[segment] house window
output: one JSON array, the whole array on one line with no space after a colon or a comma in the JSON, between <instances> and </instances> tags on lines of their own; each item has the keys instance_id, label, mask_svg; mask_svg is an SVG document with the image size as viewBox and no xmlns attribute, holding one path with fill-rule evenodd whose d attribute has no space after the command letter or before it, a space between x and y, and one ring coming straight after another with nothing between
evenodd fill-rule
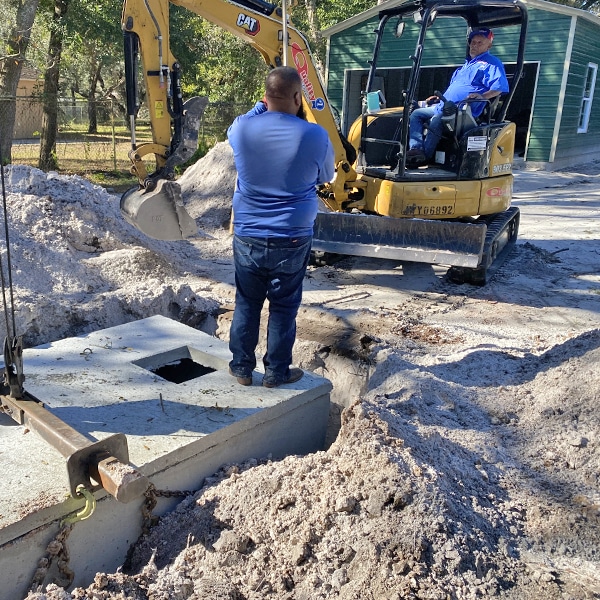
<instances>
[{"instance_id":1,"label":"house window","mask_svg":"<svg viewBox=\"0 0 600 600\"><path fill-rule=\"evenodd\" d=\"M594 63L588 63L587 71L584 88L579 118L578 133L585 133L588 131L588 127L592 104L597 73L598 65Z\"/></svg>"}]
</instances>

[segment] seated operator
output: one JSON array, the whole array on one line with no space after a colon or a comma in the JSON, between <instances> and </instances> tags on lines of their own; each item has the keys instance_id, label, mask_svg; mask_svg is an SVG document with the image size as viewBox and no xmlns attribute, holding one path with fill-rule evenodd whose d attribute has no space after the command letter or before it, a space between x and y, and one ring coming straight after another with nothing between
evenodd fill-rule
<instances>
[{"instance_id":1,"label":"seated operator","mask_svg":"<svg viewBox=\"0 0 600 600\"><path fill-rule=\"evenodd\" d=\"M469 56L464 65L455 71L444 94L445 99L457 103L466 99L480 99L489 100L510 90L502 62L496 57L489 53L494 37L492 31L487 28L479 28L470 32L468 38ZM442 113L443 101L431 106L437 98L433 96L428 98L426 107L416 109L411 113L409 123L410 135L407 162L419 165L431 159L442 134ZM486 103L470 103L473 118L483 113ZM424 135L425 124L428 129Z\"/></svg>"}]
</instances>

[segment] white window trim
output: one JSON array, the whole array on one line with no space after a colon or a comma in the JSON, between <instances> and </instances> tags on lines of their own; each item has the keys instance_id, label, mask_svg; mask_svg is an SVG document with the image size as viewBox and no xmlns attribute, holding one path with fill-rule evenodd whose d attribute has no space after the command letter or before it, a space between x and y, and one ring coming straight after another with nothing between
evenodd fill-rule
<instances>
[{"instance_id":1,"label":"white window trim","mask_svg":"<svg viewBox=\"0 0 600 600\"><path fill-rule=\"evenodd\" d=\"M598 64L589 62L587 68L585 78L584 87L579 117L579 121L583 120L581 126L578 126L577 133L587 133L593 100L596 80L598 68ZM586 97L586 91L585 86L588 80L590 69L592 70L592 78L588 97Z\"/></svg>"}]
</instances>

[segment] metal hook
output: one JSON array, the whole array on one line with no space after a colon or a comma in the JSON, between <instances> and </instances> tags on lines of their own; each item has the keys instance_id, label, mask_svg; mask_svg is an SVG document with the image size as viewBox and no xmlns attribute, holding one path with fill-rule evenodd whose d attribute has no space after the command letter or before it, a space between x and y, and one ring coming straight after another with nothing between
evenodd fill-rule
<instances>
[{"instance_id":1,"label":"metal hook","mask_svg":"<svg viewBox=\"0 0 600 600\"><path fill-rule=\"evenodd\" d=\"M67 517L62 521L62 525L69 525L89 518L95 510L96 506L96 500L92 492L81 483L76 489L77 496L85 498L86 502L83 508L73 516Z\"/></svg>"}]
</instances>

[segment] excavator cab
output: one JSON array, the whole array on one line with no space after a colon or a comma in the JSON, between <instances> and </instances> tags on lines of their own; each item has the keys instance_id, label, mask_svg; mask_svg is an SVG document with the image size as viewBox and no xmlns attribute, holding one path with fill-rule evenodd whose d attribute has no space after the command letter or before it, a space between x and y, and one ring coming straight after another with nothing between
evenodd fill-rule
<instances>
[{"instance_id":1,"label":"excavator cab","mask_svg":"<svg viewBox=\"0 0 600 600\"><path fill-rule=\"evenodd\" d=\"M430 161L425 175L420 175L420 179L463 179L474 176L477 170L464 163L477 162L476 152L466 138L478 138L478 151L489 154L496 132L509 125L505 120L508 109L523 69L527 21L527 10L519 0L509 3L502 0L419 0L380 10L374 48L364 94L363 113L350 128L349 139L358 149L357 172L393 181L411 179L418 174L406 167L411 165L407 158L409 131L408 115L417 107L424 91L421 85L425 49L438 23L451 18L459 19L465 23L465 33L483 27L496 30L509 26L519 27L518 41L514 55L514 70L509 79L509 92L486 103L483 113L476 119L470 113L470 99L452 106L446 103L444 113L444 133L434 158ZM405 66L411 68L407 83L394 107L390 102L384 107L369 101L380 93L376 86L381 84L382 72L390 68L390 49L394 49L391 39L406 36L409 31L416 39L415 53L407 57L406 65L394 64L395 68ZM444 98L440 91L426 90L426 94ZM512 155L504 145L507 162L512 160ZM381 52L385 35L386 53ZM482 179L490 174L478 173ZM464 51L468 57L468 45Z\"/></svg>"}]
</instances>

